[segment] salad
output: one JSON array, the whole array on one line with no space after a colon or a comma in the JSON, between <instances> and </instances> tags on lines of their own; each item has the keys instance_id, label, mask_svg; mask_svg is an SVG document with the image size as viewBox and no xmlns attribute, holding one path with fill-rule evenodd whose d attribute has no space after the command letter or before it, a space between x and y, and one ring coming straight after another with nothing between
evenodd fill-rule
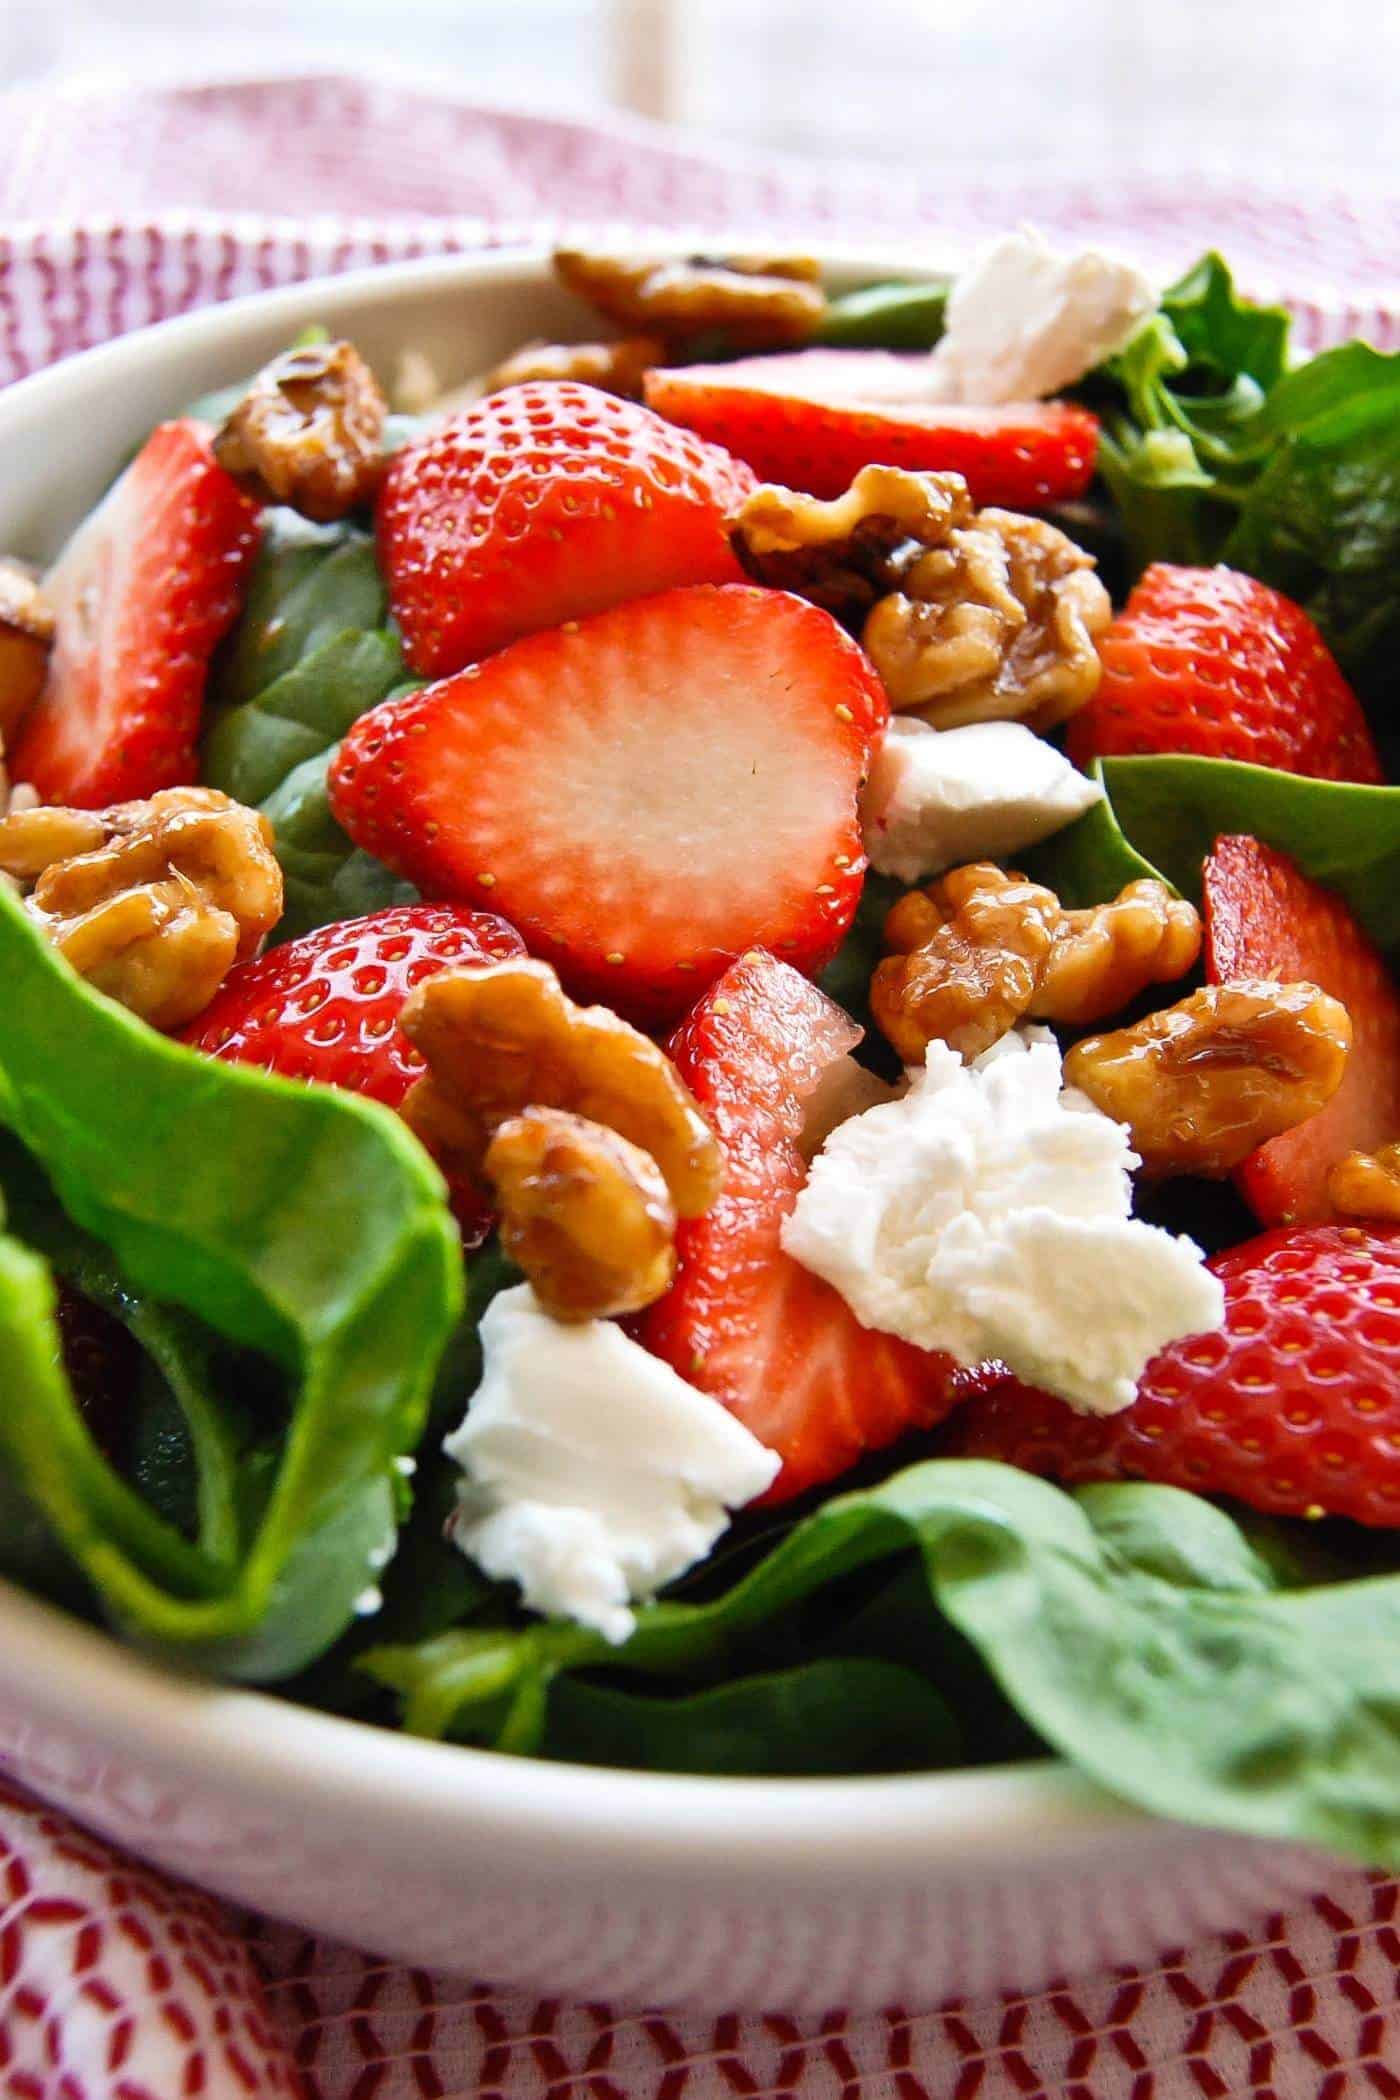
<instances>
[{"instance_id":1,"label":"salad","mask_svg":"<svg viewBox=\"0 0 1400 2100\"><path fill-rule=\"evenodd\" d=\"M1303 359L1282 309L1243 298L1214 254L1164 291L1109 255L1057 253L1028 230L990 244L953 282L887 282L833 297L804 258L555 257L590 342L531 345L451 394L416 354L383 375L321 332L155 430L46 574L0 565L0 1191L0 1568L168 1662L385 1725L503 1751L650 1769L771 1775L945 1769L1055 1754L1152 1811L1400 1862L1400 795L1400 362L1356 341Z\"/></svg>"}]
</instances>

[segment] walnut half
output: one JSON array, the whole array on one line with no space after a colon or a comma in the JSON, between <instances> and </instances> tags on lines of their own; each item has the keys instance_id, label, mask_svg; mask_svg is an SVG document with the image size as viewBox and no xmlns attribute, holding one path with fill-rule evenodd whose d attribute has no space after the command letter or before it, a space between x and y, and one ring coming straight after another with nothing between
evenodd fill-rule
<instances>
[{"instance_id":1,"label":"walnut half","mask_svg":"<svg viewBox=\"0 0 1400 2100\"><path fill-rule=\"evenodd\" d=\"M13 810L0 823L0 869L29 893L26 907L78 973L157 1028L172 1030L191 1020L207 1006L233 963L251 956L282 913L282 879L266 818L213 789L190 787L164 790L150 799L95 812L42 806Z\"/></svg>"},{"instance_id":2,"label":"walnut half","mask_svg":"<svg viewBox=\"0 0 1400 2100\"><path fill-rule=\"evenodd\" d=\"M1341 1215L1400 1222L1400 1143L1393 1142L1382 1146L1374 1153L1353 1150L1347 1153L1331 1168L1327 1183L1327 1195L1334 1209Z\"/></svg>"},{"instance_id":3,"label":"walnut half","mask_svg":"<svg viewBox=\"0 0 1400 2100\"><path fill-rule=\"evenodd\" d=\"M796 592L852 624L862 620L875 602L892 592L924 548L941 542L950 529L968 524L975 514L965 481L958 474L914 473L888 466L869 465L861 469L843 496L826 501L769 483L754 490L728 524L731 545L743 568L760 585Z\"/></svg>"},{"instance_id":4,"label":"walnut half","mask_svg":"<svg viewBox=\"0 0 1400 2100\"><path fill-rule=\"evenodd\" d=\"M755 350L794 346L809 339L826 314L818 264L805 257L714 257L662 258L560 249L554 255L554 271L564 285L625 333L660 337L673 348L714 331L736 346Z\"/></svg>"},{"instance_id":5,"label":"walnut half","mask_svg":"<svg viewBox=\"0 0 1400 2100\"><path fill-rule=\"evenodd\" d=\"M668 346L659 337L629 336L614 341L561 344L539 341L526 345L480 377L471 389L475 397L531 381L576 381L625 399L641 400L645 372L666 362Z\"/></svg>"},{"instance_id":6,"label":"walnut half","mask_svg":"<svg viewBox=\"0 0 1400 2100\"><path fill-rule=\"evenodd\" d=\"M0 556L0 739L12 741L23 719L38 698L43 685L55 629L54 615L36 578L22 563Z\"/></svg>"},{"instance_id":7,"label":"walnut half","mask_svg":"<svg viewBox=\"0 0 1400 2100\"><path fill-rule=\"evenodd\" d=\"M286 504L317 523L336 520L371 498L383 471L382 439L387 405L371 370L349 342L335 341L296 347L266 364L213 439L217 462L260 501Z\"/></svg>"},{"instance_id":8,"label":"walnut half","mask_svg":"<svg viewBox=\"0 0 1400 2100\"><path fill-rule=\"evenodd\" d=\"M1203 988L1177 1004L1113 1033L1085 1038L1064 1059L1065 1081L1126 1128L1148 1174L1223 1177L1260 1145L1318 1112L1333 1097L1344 1075L1352 1034L1350 1017L1341 1003L1311 984L1240 981Z\"/></svg>"}]
</instances>

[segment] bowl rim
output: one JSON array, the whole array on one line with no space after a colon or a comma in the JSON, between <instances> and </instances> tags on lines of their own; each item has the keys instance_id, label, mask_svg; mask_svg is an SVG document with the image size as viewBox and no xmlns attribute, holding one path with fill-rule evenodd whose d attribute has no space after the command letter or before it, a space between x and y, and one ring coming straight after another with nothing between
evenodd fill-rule
<instances>
[{"instance_id":1,"label":"bowl rim","mask_svg":"<svg viewBox=\"0 0 1400 2100\"><path fill-rule=\"evenodd\" d=\"M1027 1862L1113 1845L1130 1826L1136 1842L1175 1850L1209 1835L1151 1816L1058 1759L949 1771L826 1778L756 1778L658 1773L550 1761L422 1739L291 1702L273 1692L197 1680L125 1646L114 1636L0 1578L0 1700L22 1723L26 1772L43 1772L43 1729L83 1731L147 1771L226 1787L273 1812L300 1798L314 1818L318 1797L359 1815L367 1846L438 1840L445 1827L552 1879L607 1866L630 1876L781 1873L795 1881L838 1874L909 1879L941 1864L964 1872L1018 1855ZM0 442L98 376L113 392L153 358L211 350L240 335L430 292L538 282L549 264L546 245L523 244L371 266L245 296L144 327L51 365L0 390ZM897 262L895 249L815 243L811 249L836 283L868 281ZM905 254L897 265L907 276L936 275L934 262ZM685 249L683 235L647 241L651 250Z\"/></svg>"}]
</instances>

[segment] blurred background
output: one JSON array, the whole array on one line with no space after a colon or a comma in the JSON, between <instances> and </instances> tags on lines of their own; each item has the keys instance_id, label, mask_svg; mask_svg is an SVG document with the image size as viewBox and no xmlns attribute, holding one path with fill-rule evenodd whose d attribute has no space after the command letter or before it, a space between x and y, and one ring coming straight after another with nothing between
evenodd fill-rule
<instances>
[{"instance_id":1,"label":"blurred background","mask_svg":"<svg viewBox=\"0 0 1400 2100\"><path fill-rule=\"evenodd\" d=\"M394 78L413 73L465 98L584 117L614 107L685 125L730 144L955 168L962 182L1015 165L1254 175L1263 180L1362 183L1392 178L1400 59L1400 0L838 0L323 0L19 0L0 0L0 75L10 86L48 78L137 75L147 80L280 73L325 66Z\"/></svg>"}]
</instances>

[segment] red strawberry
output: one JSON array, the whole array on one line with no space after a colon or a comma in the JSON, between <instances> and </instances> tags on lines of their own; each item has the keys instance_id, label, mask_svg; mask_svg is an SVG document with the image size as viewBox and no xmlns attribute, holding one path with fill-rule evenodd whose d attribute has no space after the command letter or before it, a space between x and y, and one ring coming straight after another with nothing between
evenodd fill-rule
<instances>
[{"instance_id":1,"label":"red strawberry","mask_svg":"<svg viewBox=\"0 0 1400 2100\"><path fill-rule=\"evenodd\" d=\"M841 1009L789 967L756 950L733 965L683 1022L668 1048L724 1148L727 1179L711 1212L678 1228L679 1273L671 1290L638 1323L639 1338L693 1384L717 1397L783 1460L783 1470L767 1499L780 1500L840 1475L866 1451L939 1421L952 1403L952 1361L863 1328L838 1294L782 1251L779 1232L807 1176L800 1145L805 1102L829 1065L859 1041L860 1031Z\"/></svg>"},{"instance_id":2,"label":"red strawberry","mask_svg":"<svg viewBox=\"0 0 1400 2100\"><path fill-rule=\"evenodd\" d=\"M429 893L499 908L572 990L646 1022L673 1018L746 947L763 942L808 972L821 968L851 924L865 869L855 803L872 739L887 718L887 700L867 660L828 614L785 593L703 585L629 603L567 628L527 637L465 673L375 709L348 732L331 772L332 807L352 838Z\"/></svg>"},{"instance_id":3,"label":"red strawberry","mask_svg":"<svg viewBox=\"0 0 1400 2100\"><path fill-rule=\"evenodd\" d=\"M1093 476L1098 420L1084 409L1056 402L947 407L927 399L928 357L883 351L811 349L787 355L749 358L725 364L654 370L645 376L646 401L663 416L725 446L762 478L827 498L841 495L861 468L874 462L915 470L947 470L962 473L977 504L1038 508L1083 494Z\"/></svg>"},{"instance_id":4,"label":"red strawberry","mask_svg":"<svg viewBox=\"0 0 1400 2100\"><path fill-rule=\"evenodd\" d=\"M507 960L525 952L518 934L499 916L447 904L410 904L318 929L231 970L215 1000L184 1032L184 1041L211 1055L361 1094L395 1111L423 1069L423 1060L396 1023L410 990L446 966ZM454 1190L459 1221L470 1243L477 1244L489 1228L489 1215L473 1189Z\"/></svg>"},{"instance_id":5,"label":"red strawberry","mask_svg":"<svg viewBox=\"0 0 1400 2100\"><path fill-rule=\"evenodd\" d=\"M1222 566L1206 569L1158 563L1148 568L1099 644L1104 676L1096 697L1074 717L1068 732L1069 753L1083 768L1099 756L1174 753L1238 760L1315 777L1377 783L1385 778L1361 707L1309 614L1282 594L1240 572Z\"/></svg>"},{"instance_id":6,"label":"red strawberry","mask_svg":"<svg viewBox=\"0 0 1400 2100\"><path fill-rule=\"evenodd\" d=\"M1214 984L1238 978L1312 982L1341 1001L1350 1013L1354 1037L1341 1087L1321 1112L1260 1148L1238 1169L1238 1186L1263 1224L1306 1223L1334 1215L1325 1190L1329 1170L1349 1149L1373 1150L1400 1137L1400 994L1383 958L1342 898L1307 878L1287 856L1246 835L1219 838L1204 868L1207 979Z\"/></svg>"},{"instance_id":7,"label":"red strawberry","mask_svg":"<svg viewBox=\"0 0 1400 2100\"><path fill-rule=\"evenodd\" d=\"M14 777L33 782L45 800L81 807L99 807L193 781L208 661L237 615L258 538L258 509L213 458L206 430L183 420L158 427L111 492L71 539L45 583L58 625L46 682L10 760Z\"/></svg>"},{"instance_id":8,"label":"red strawberry","mask_svg":"<svg viewBox=\"0 0 1400 2100\"><path fill-rule=\"evenodd\" d=\"M972 1399L953 1424L952 1441L960 1455L999 1459L1068 1483L1136 1477L1227 1497L1281 1515L1330 1513L1373 1525L1400 1526L1400 1229L1323 1225L1271 1231L1210 1261L1226 1292L1226 1321L1222 1331L1172 1343L1149 1364L1130 1408L1108 1418L1077 1414L1061 1401L1007 1377L986 1396Z\"/></svg>"},{"instance_id":9,"label":"red strawberry","mask_svg":"<svg viewBox=\"0 0 1400 2100\"><path fill-rule=\"evenodd\" d=\"M441 678L531 632L681 584L740 580L723 526L754 484L749 470L717 449L675 429L645 408L573 382L530 382L492 395L438 425L396 454L377 504L379 552L410 665L422 676Z\"/></svg>"}]
</instances>

